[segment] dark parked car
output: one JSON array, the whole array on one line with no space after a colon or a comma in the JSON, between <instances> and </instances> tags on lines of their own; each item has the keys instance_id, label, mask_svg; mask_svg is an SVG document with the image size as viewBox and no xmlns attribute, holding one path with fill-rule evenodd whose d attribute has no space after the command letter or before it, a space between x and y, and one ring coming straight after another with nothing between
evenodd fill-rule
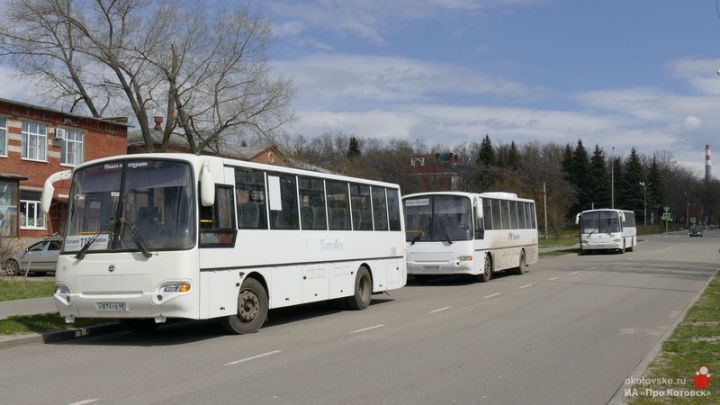
<instances>
[{"instance_id":1,"label":"dark parked car","mask_svg":"<svg viewBox=\"0 0 720 405\"><path fill-rule=\"evenodd\" d=\"M689 230L689 236L692 237L703 237L703 227L698 225L692 225Z\"/></svg>"},{"instance_id":2,"label":"dark parked car","mask_svg":"<svg viewBox=\"0 0 720 405\"><path fill-rule=\"evenodd\" d=\"M62 239L56 238L49 238L44 240L37 242L24 249L14 252L5 262L3 266L7 275L17 275L24 274L29 265L29 273L41 273L54 272L60 250L62 246Z\"/></svg>"}]
</instances>

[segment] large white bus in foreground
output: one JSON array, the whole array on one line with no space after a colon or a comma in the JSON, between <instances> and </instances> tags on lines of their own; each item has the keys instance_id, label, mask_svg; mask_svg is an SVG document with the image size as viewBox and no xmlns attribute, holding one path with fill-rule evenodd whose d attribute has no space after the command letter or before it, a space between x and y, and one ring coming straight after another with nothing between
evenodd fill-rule
<instances>
[{"instance_id":1,"label":"large white bus in foreground","mask_svg":"<svg viewBox=\"0 0 720 405\"><path fill-rule=\"evenodd\" d=\"M69 323L78 318L118 318L135 328L149 328L170 318L206 319L222 317L229 331L242 334L256 331L266 321L268 309L341 298L353 309L364 309L371 302L371 294L404 287L406 280L403 225L399 185L209 156L185 154L138 154L86 162L70 172L58 172L46 181L42 206L47 212L56 180L72 178L64 244L57 263L55 302L60 313Z\"/></svg>"},{"instance_id":2,"label":"large white bus in foreground","mask_svg":"<svg viewBox=\"0 0 720 405\"><path fill-rule=\"evenodd\" d=\"M432 192L407 195L403 197L406 232L408 274L418 277L437 275L462 274L478 275L482 281L489 281L495 271L513 269L521 275L527 265L536 263L538 259L538 235L534 200L518 198L515 193L489 192L480 194L459 192Z\"/></svg>"},{"instance_id":3,"label":"large white bus in foreground","mask_svg":"<svg viewBox=\"0 0 720 405\"><path fill-rule=\"evenodd\" d=\"M637 243L637 233L635 217L635 213L632 211L616 209L595 209L591 210L586 210L576 215L576 224L579 224L580 240L580 254L593 250L617 250L621 253L628 251L633 251Z\"/></svg>"}]
</instances>

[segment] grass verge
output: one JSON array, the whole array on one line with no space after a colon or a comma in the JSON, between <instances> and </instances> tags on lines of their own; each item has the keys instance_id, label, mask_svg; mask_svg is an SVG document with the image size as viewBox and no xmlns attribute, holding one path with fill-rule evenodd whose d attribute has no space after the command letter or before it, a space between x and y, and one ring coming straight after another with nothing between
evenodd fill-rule
<instances>
[{"instance_id":1,"label":"grass verge","mask_svg":"<svg viewBox=\"0 0 720 405\"><path fill-rule=\"evenodd\" d=\"M572 246L579 243L577 235L571 238L549 239L545 239L539 238L538 243L539 247L564 246Z\"/></svg>"},{"instance_id":2,"label":"grass verge","mask_svg":"<svg viewBox=\"0 0 720 405\"><path fill-rule=\"evenodd\" d=\"M635 384L628 398L628 402L633 405L660 404L720 404L720 274L716 274L701 297L689 311L670 337L664 343L661 351L649 367L639 384ZM696 386L696 374L701 366L708 366L710 373L708 389L701 389Z\"/></svg>"},{"instance_id":3,"label":"grass verge","mask_svg":"<svg viewBox=\"0 0 720 405\"><path fill-rule=\"evenodd\" d=\"M12 316L6 319L0 320L0 335L28 334L29 333L42 333L55 330L71 329L112 322L108 319L78 319L74 324L68 324L60 317L58 313L48 313L44 314L23 316Z\"/></svg>"},{"instance_id":4,"label":"grass verge","mask_svg":"<svg viewBox=\"0 0 720 405\"><path fill-rule=\"evenodd\" d=\"M26 282L22 280L0 280L0 301L4 301L44 297L50 297L54 293L55 285L54 281L36 281Z\"/></svg>"}]
</instances>

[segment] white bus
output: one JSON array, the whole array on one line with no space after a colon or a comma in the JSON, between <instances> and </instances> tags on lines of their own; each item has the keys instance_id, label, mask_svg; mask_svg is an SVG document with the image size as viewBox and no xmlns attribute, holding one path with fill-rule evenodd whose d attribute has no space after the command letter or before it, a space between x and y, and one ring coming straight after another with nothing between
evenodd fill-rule
<instances>
[{"instance_id":1,"label":"white bus","mask_svg":"<svg viewBox=\"0 0 720 405\"><path fill-rule=\"evenodd\" d=\"M233 333L251 333L263 326L269 309L340 298L352 309L364 309L371 302L371 294L399 288L406 284L403 223L399 185L215 157L186 154L138 154L86 162L70 172L59 172L46 180L42 207L47 213L56 180L71 178L67 224L62 251L57 262L55 304L67 323L79 318L121 318L130 328L149 329L169 318L206 319L223 317L225 326Z\"/></svg>"},{"instance_id":2,"label":"white bus","mask_svg":"<svg viewBox=\"0 0 720 405\"><path fill-rule=\"evenodd\" d=\"M637 233L635 215L633 211L614 209L595 209L591 210L586 210L576 215L576 224L579 224L580 240L580 255L591 250L617 250L621 253L628 251L633 251L637 243Z\"/></svg>"},{"instance_id":3,"label":"white bus","mask_svg":"<svg viewBox=\"0 0 720 405\"><path fill-rule=\"evenodd\" d=\"M489 192L480 194L459 192L432 192L407 195L403 197L406 232L408 273L420 277L435 275L464 274L478 275L482 281L489 281L496 271L511 269L521 275L527 265L536 263L538 259L538 236L534 201L517 197L515 193Z\"/></svg>"}]
</instances>

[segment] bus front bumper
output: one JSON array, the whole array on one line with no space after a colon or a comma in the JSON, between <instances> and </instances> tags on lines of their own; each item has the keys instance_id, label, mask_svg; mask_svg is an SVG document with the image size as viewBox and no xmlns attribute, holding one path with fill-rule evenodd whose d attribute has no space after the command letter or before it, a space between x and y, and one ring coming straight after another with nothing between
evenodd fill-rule
<instances>
[{"instance_id":1,"label":"bus front bumper","mask_svg":"<svg viewBox=\"0 0 720 405\"><path fill-rule=\"evenodd\" d=\"M149 317L159 323L165 322L166 318L183 318L198 319L197 316L187 316L193 312L195 300L191 292L184 293L146 292L130 294L126 293L78 294L58 288L53 296L59 314L64 317L67 323L73 323L76 318L142 319Z\"/></svg>"},{"instance_id":2,"label":"bus front bumper","mask_svg":"<svg viewBox=\"0 0 720 405\"><path fill-rule=\"evenodd\" d=\"M440 275L463 274L475 274L473 263L472 261L459 261L461 260L438 262L418 262L407 260L407 266L408 274L413 275Z\"/></svg>"}]
</instances>

